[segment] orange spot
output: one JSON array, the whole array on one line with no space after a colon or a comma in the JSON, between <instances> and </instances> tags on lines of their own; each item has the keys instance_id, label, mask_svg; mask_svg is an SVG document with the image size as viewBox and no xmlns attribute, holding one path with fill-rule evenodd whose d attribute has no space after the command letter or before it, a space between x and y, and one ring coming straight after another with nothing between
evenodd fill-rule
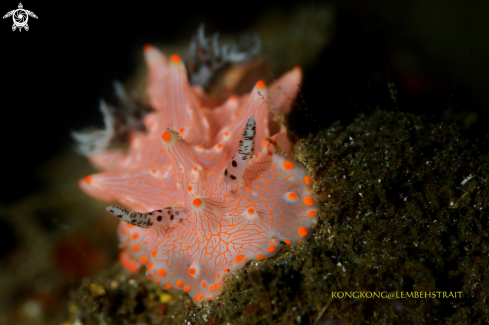
<instances>
[{"instance_id":1,"label":"orange spot","mask_svg":"<svg viewBox=\"0 0 489 325\"><path fill-rule=\"evenodd\" d=\"M152 169L152 173L156 173L156 170L154 169Z\"/></svg>"},{"instance_id":2,"label":"orange spot","mask_svg":"<svg viewBox=\"0 0 489 325\"><path fill-rule=\"evenodd\" d=\"M196 293L196 295L194 295L194 299L197 303L199 301L199 297Z\"/></svg>"},{"instance_id":3,"label":"orange spot","mask_svg":"<svg viewBox=\"0 0 489 325\"><path fill-rule=\"evenodd\" d=\"M191 291L190 290L190 287L187 285L184 286L184 291L187 292Z\"/></svg>"},{"instance_id":4,"label":"orange spot","mask_svg":"<svg viewBox=\"0 0 489 325\"><path fill-rule=\"evenodd\" d=\"M200 296L200 299L204 299L205 297L204 293L203 295L202 293Z\"/></svg>"},{"instance_id":5,"label":"orange spot","mask_svg":"<svg viewBox=\"0 0 489 325\"><path fill-rule=\"evenodd\" d=\"M249 207L248 212L249 214L253 214L254 213L254 209L250 208Z\"/></svg>"},{"instance_id":6,"label":"orange spot","mask_svg":"<svg viewBox=\"0 0 489 325\"><path fill-rule=\"evenodd\" d=\"M176 283L177 286L180 287L184 284L183 283L181 280L178 280Z\"/></svg>"},{"instance_id":7,"label":"orange spot","mask_svg":"<svg viewBox=\"0 0 489 325\"><path fill-rule=\"evenodd\" d=\"M237 255L235 259L237 264L238 263L239 263L244 259L244 255L242 254L238 254L240 255Z\"/></svg>"},{"instance_id":8,"label":"orange spot","mask_svg":"<svg viewBox=\"0 0 489 325\"><path fill-rule=\"evenodd\" d=\"M289 162L290 161L286 161L283 163L283 167L287 170L289 170L293 169L293 163Z\"/></svg>"},{"instance_id":9,"label":"orange spot","mask_svg":"<svg viewBox=\"0 0 489 325\"><path fill-rule=\"evenodd\" d=\"M193 205L197 207L201 206L202 202L201 199L197 198L193 200Z\"/></svg>"},{"instance_id":10,"label":"orange spot","mask_svg":"<svg viewBox=\"0 0 489 325\"><path fill-rule=\"evenodd\" d=\"M180 56L176 55L177 54L172 54L170 57L171 62L175 64L179 64L181 61L181 60Z\"/></svg>"},{"instance_id":11,"label":"orange spot","mask_svg":"<svg viewBox=\"0 0 489 325\"><path fill-rule=\"evenodd\" d=\"M153 279L153 275L151 273L149 276L150 279Z\"/></svg>"},{"instance_id":12,"label":"orange spot","mask_svg":"<svg viewBox=\"0 0 489 325\"><path fill-rule=\"evenodd\" d=\"M312 217L313 216L316 214L316 211L312 210L307 213L307 214Z\"/></svg>"},{"instance_id":13,"label":"orange spot","mask_svg":"<svg viewBox=\"0 0 489 325\"><path fill-rule=\"evenodd\" d=\"M121 231L123 234L127 234L127 231L124 226Z\"/></svg>"},{"instance_id":14,"label":"orange spot","mask_svg":"<svg viewBox=\"0 0 489 325\"><path fill-rule=\"evenodd\" d=\"M204 280L201 284L202 287L205 288L207 287L207 284Z\"/></svg>"},{"instance_id":15,"label":"orange spot","mask_svg":"<svg viewBox=\"0 0 489 325\"><path fill-rule=\"evenodd\" d=\"M195 167L194 166L193 171L197 171L197 167Z\"/></svg>"},{"instance_id":16,"label":"orange spot","mask_svg":"<svg viewBox=\"0 0 489 325\"><path fill-rule=\"evenodd\" d=\"M228 136L229 134L230 133L226 132L225 131L224 136Z\"/></svg>"},{"instance_id":17,"label":"orange spot","mask_svg":"<svg viewBox=\"0 0 489 325\"><path fill-rule=\"evenodd\" d=\"M147 270L151 270L153 266L153 262L151 262L149 263L147 268L149 269Z\"/></svg>"},{"instance_id":18,"label":"orange spot","mask_svg":"<svg viewBox=\"0 0 489 325\"><path fill-rule=\"evenodd\" d=\"M190 268L188 272L189 272L190 275L194 275L196 272L194 268Z\"/></svg>"},{"instance_id":19,"label":"orange spot","mask_svg":"<svg viewBox=\"0 0 489 325\"><path fill-rule=\"evenodd\" d=\"M222 148L222 144L218 143L220 144L217 144L217 148L220 148L218 149Z\"/></svg>"},{"instance_id":20,"label":"orange spot","mask_svg":"<svg viewBox=\"0 0 489 325\"><path fill-rule=\"evenodd\" d=\"M301 236L305 236L309 233L308 232L307 228L303 227L299 227L298 230L298 234Z\"/></svg>"},{"instance_id":21,"label":"orange spot","mask_svg":"<svg viewBox=\"0 0 489 325\"><path fill-rule=\"evenodd\" d=\"M180 128L179 131L179 133L183 133L185 130L185 128Z\"/></svg>"},{"instance_id":22,"label":"orange spot","mask_svg":"<svg viewBox=\"0 0 489 325\"><path fill-rule=\"evenodd\" d=\"M170 132L169 131L165 131L162 136L162 138L165 142L169 142L171 138Z\"/></svg>"},{"instance_id":23,"label":"orange spot","mask_svg":"<svg viewBox=\"0 0 489 325\"><path fill-rule=\"evenodd\" d=\"M131 260L130 261L126 253L126 252L123 251L119 253L119 260L122 265L132 273L136 271L138 269L138 265Z\"/></svg>"},{"instance_id":24,"label":"orange spot","mask_svg":"<svg viewBox=\"0 0 489 325\"><path fill-rule=\"evenodd\" d=\"M289 240L284 240L284 242L290 245L291 245L291 241Z\"/></svg>"},{"instance_id":25,"label":"orange spot","mask_svg":"<svg viewBox=\"0 0 489 325\"><path fill-rule=\"evenodd\" d=\"M151 44L147 44L143 46L145 47L143 48L145 52L149 52L153 50L153 46Z\"/></svg>"},{"instance_id":26,"label":"orange spot","mask_svg":"<svg viewBox=\"0 0 489 325\"><path fill-rule=\"evenodd\" d=\"M157 254L157 250L155 250L152 252L152 256L155 257Z\"/></svg>"},{"instance_id":27,"label":"orange spot","mask_svg":"<svg viewBox=\"0 0 489 325\"><path fill-rule=\"evenodd\" d=\"M260 80L260 82L259 80L256 84L257 89L259 90L263 90L265 88L265 84L264 82Z\"/></svg>"},{"instance_id":28,"label":"orange spot","mask_svg":"<svg viewBox=\"0 0 489 325\"><path fill-rule=\"evenodd\" d=\"M304 179L305 183L308 185L310 185L311 181L310 177L309 176L305 176Z\"/></svg>"},{"instance_id":29,"label":"orange spot","mask_svg":"<svg viewBox=\"0 0 489 325\"><path fill-rule=\"evenodd\" d=\"M263 259L264 259L267 257L259 254L258 254L254 256L256 257L256 258L260 260Z\"/></svg>"},{"instance_id":30,"label":"orange spot","mask_svg":"<svg viewBox=\"0 0 489 325\"><path fill-rule=\"evenodd\" d=\"M139 233L135 233L132 235L132 239L136 240L137 239L139 238Z\"/></svg>"},{"instance_id":31,"label":"orange spot","mask_svg":"<svg viewBox=\"0 0 489 325\"><path fill-rule=\"evenodd\" d=\"M268 154L269 156L273 156L273 153L269 151Z\"/></svg>"},{"instance_id":32,"label":"orange spot","mask_svg":"<svg viewBox=\"0 0 489 325\"><path fill-rule=\"evenodd\" d=\"M292 200L298 199L297 198L297 194L293 192L289 192L287 195L288 198Z\"/></svg>"},{"instance_id":33,"label":"orange spot","mask_svg":"<svg viewBox=\"0 0 489 325\"><path fill-rule=\"evenodd\" d=\"M210 285L212 286L209 286L209 291L212 292L215 290L215 286L214 285Z\"/></svg>"},{"instance_id":34,"label":"orange spot","mask_svg":"<svg viewBox=\"0 0 489 325\"><path fill-rule=\"evenodd\" d=\"M220 278L220 274L219 271L216 275L217 278Z\"/></svg>"},{"instance_id":35,"label":"orange spot","mask_svg":"<svg viewBox=\"0 0 489 325\"><path fill-rule=\"evenodd\" d=\"M303 69L299 66L295 66L294 69L295 70L301 72L302 70Z\"/></svg>"},{"instance_id":36,"label":"orange spot","mask_svg":"<svg viewBox=\"0 0 489 325\"><path fill-rule=\"evenodd\" d=\"M159 284L161 282L159 281L161 280L157 279L154 281Z\"/></svg>"},{"instance_id":37,"label":"orange spot","mask_svg":"<svg viewBox=\"0 0 489 325\"><path fill-rule=\"evenodd\" d=\"M85 178L85 182L89 184L92 182L92 176L88 175L90 176L86 176Z\"/></svg>"},{"instance_id":38,"label":"orange spot","mask_svg":"<svg viewBox=\"0 0 489 325\"><path fill-rule=\"evenodd\" d=\"M236 101L237 99L237 97L233 95L233 96L230 97L231 102L232 101Z\"/></svg>"},{"instance_id":39,"label":"orange spot","mask_svg":"<svg viewBox=\"0 0 489 325\"><path fill-rule=\"evenodd\" d=\"M203 149L203 147L204 146L200 145L199 144L198 149Z\"/></svg>"},{"instance_id":40,"label":"orange spot","mask_svg":"<svg viewBox=\"0 0 489 325\"><path fill-rule=\"evenodd\" d=\"M148 260L146 256L141 256L140 260L141 262L141 263L145 264L149 261Z\"/></svg>"},{"instance_id":41,"label":"orange spot","mask_svg":"<svg viewBox=\"0 0 489 325\"><path fill-rule=\"evenodd\" d=\"M138 244L134 244L132 247L132 248L134 251L138 251L140 247Z\"/></svg>"},{"instance_id":42,"label":"orange spot","mask_svg":"<svg viewBox=\"0 0 489 325\"><path fill-rule=\"evenodd\" d=\"M265 140L262 141L264 141L264 145L266 148L269 144L269 141Z\"/></svg>"},{"instance_id":43,"label":"orange spot","mask_svg":"<svg viewBox=\"0 0 489 325\"><path fill-rule=\"evenodd\" d=\"M306 205L310 206L314 204L314 202L312 198L308 196L305 196L303 200Z\"/></svg>"},{"instance_id":44,"label":"orange spot","mask_svg":"<svg viewBox=\"0 0 489 325\"><path fill-rule=\"evenodd\" d=\"M162 277L166 275L166 270L162 268L160 270L159 268L158 274L161 278Z\"/></svg>"},{"instance_id":45,"label":"orange spot","mask_svg":"<svg viewBox=\"0 0 489 325\"><path fill-rule=\"evenodd\" d=\"M213 299L210 297L208 297L208 301L211 301Z\"/></svg>"},{"instance_id":46,"label":"orange spot","mask_svg":"<svg viewBox=\"0 0 489 325\"><path fill-rule=\"evenodd\" d=\"M126 226L130 228L134 227L134 225L130 224L125 224Z\"/></svg>"},{"instance_id":47,"label":"orange spot","mask_svg":"<svg viewBox=\"0 0 489 325\"><path fill-rule=\"evenodd\" d=\"M169 290L172 289L172 285L169 284L164 287Z\"/></svg>"},{"instance_id":48,"label":"orange spot","mask_svg":"<svg viewBox=\"0 0 489 325\"><path fill-rule=\"evenodd\" d=\"M270 246L266 249L271 253L272 253L276 251L276 247L274 246Z\"/></svg>"}]
</instances>

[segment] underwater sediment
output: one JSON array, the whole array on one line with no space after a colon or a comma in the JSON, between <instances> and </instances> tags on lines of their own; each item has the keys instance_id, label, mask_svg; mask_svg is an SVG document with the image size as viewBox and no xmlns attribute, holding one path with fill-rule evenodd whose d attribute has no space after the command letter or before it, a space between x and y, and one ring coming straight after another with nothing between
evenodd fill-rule
<instances>
[{"instance_id":1,"label":"underwater sediment","mask_svg":"<svg viewBox=\"0 0 489 325\"><path fill-rule=\"evenodd\" d=\"M436 122L407 113L377 110L369 116L362 115L347 127L336 123L329 128L298 141L295 158L309 168L323 213L309 242L295 247L284 245L276 257L259 262L253 261L225 279L223 292L217 300L196 307L185 293L171 292L158 288L146 278L143 271L130 275L116 266L85 282L71 297L72 319L85 324L185 323L198 324L353 324L364 323L387 324L423 323L442 324L479 324L487 322L489 310L485 293L489 290L487 249L489 242L487 211L488 169L487 139L473 139L462 133L457 124L449 121ZM334 292L410 292L433 293L427 298L339 298Z\"/></svg>"}]
</instances>

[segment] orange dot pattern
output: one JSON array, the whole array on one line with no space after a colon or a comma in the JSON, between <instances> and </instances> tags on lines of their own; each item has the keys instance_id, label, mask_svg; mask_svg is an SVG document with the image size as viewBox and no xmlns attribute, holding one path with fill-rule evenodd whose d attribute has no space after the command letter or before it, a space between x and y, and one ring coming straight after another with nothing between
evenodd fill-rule
<instances>
[{"instance_id":1,"label":"orange dot pattern","mask_svg":"<svg viewBox=\"0 0 489 325\"><path fill-rule=\"evenodd\" d=\"M168 142L171 140L171 135L169 131L165 131L162 136L163 141Z\"/></svg>"},{"instance_id":2,"label":"orange dot pattern","mask_svg":"<svg viewBox=\"0 0 489 325\"><path fill-rule=\"evenodd\" d=\"M175 64L179 64L181 61L181 60L180 56L176 55L177 54L172 54L170 57L170 61Z\"/></svg>"},{"instance_id":3,"label":"orange dot pattern","mask_svg":"<svg viewBox=\"0 0 489 325\"><path fill-rule=\"evenodd\" d=\"M287 192L287 197L291 200L296 200L298 196L297 195L297 194L293 192L289 192L288 194Z\"/></svg>"},{"instance_id":4,"label":"orange dot pattern","mask_svg":"<svg viewBox=\"0 0 489 325\"><path fill-rule=\"evenodd\" d=\"M197 207L200 207L202 203L201 199L197 198L193 200L193 205Z\"/></svg>"},{"instance_id":5,"label":"orange dot pattern","mask_svg":"<svg viewBox=\"0 0 489 325\"><path fill-rule=\"evenodd\" d=\"M257 89L259 90L263 90L265 88L265 84L264 82L260 80L260 82L259 80L256 84Z\"/></svg>"},{"instance_id":6,"label":"orange dot pattern","mask_svg":"<svg viewBox=\"0 0 489 325\"><path fill-rule=\"evenodd\" d=\"M309 196L305 196L303 200L306 205L310 206L314 204L314 200Z\"/></svg>"},{"instance_id":7,"label":"orange dot pattern","mask_svg":"<svg viewBox=\"0 0 489 325\"><path fill-rule=\"evenodd\" d=\"M303 227L299 227L298 229L298 233L300 236L304 236L308 235L308 231L307 228Z\"/></svg>"},{"instance_id":8,"label":"orange dot pattern","mask_svg":"<svg viewBox=\"0 0 489 325\"><path fill-rule=\"evenodd\" d=\"M145 57L148 62L148 97L154 110L143 119L147 132L133 132L128 153L105 151L91 159L95 165L107 171L86 177L78 183L89 195L104 201L119 201L127 208L142 212L161 211L151 215L152 228L146 229L124 223L119 225L119 237L123 250L118 259L131 273L146 265L146 275L163 288L187 292L198 303L216 298L223 287L222 276L234 272L249 260L261 260L277 255L281 241L293 246L308 239L316 222L318 206L310 188L311 180L303 166L294 161L267 151L264 139L269 138L267 102L283 113L290 109L292 95L301 82L299 73L292 71L268 87L262 82L255 84L261 94L253 93L229 100L214 110L202 110L193 90L189 84L184 66L179 56L173 55L167 60L156 48L147 46ZM223 176L230 157L237 153L244 126L253 114L256 122L255 153L242 172L243 185L229 185ZM165 214L172 222L160 227L157 217Z\"/></svg>"},{"instance_id":9,"label":"orange dot pattern","mask_svg":"<svg viewBox=\"0 0 489 325\"><path fill-rule=\"evenodd\" d=\"M289 161L285 161L283 164L283 167L287 170L292 170L294 167L293 163Z\"/></svg>"}]
</instances>

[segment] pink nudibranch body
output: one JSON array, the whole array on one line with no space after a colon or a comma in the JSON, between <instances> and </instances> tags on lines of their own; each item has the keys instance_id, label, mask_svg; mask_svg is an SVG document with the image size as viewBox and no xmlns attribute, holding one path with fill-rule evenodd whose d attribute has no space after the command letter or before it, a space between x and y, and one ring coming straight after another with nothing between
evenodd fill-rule
<instances>
[{"instance_id":1,"label":"pink nudibranch body","mask_svg":"<svg viewBox=\"0 0 489 325\"><path fill-rule=\"evenodd\" d=\"M303 243L309 238L316 222L318 211L317 201L311 190L311 180L303 166L293 160L276 154L272 145L267 145L269 112L267 103L279 111L288 112L301 77L300 69L294 69L268 87L260 80L250 94L237 98L231 97L222 106L212 109L203 108L188 81L184 64L178 55L172 55L169 61L158 51L150 46L145 46L145 55L149 71L148 94L151 104L155 110L144 118L148 133L134 133L128 152L108 150L90 158L95 165L106 171L80 179L80 186L94 198L106 201L117 200L129 209L111 205L108 210L122 220L119 229L119 238L124 248L120 255L120 262L131 271L135 271L142 265L146 265L146 275L163 288L186 291L196 302L211 300L221 292L225 276L242 267L248 260L261 260L278 254L281 241L291 245ZM283 131L271 138L280 143L288 141Z\"/></svg>"}]
</instances>

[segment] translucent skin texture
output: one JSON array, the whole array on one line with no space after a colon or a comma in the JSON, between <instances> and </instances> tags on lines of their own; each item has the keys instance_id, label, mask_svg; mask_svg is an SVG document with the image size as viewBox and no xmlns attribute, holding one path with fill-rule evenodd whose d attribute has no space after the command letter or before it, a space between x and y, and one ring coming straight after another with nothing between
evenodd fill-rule
<instances>
[{"instance_id":1,"label":"translucent skin texture","mask_svg":"<svg viewBox=\"0 0 489 325\"><path fill-rule=\"evenodd\" d=\"M231 98L221 106L211 110L202 107L192 88L188 83L184 66L179 57L172 54L169 63L161 53L151 47L145 47L145 53L149 71L148 94L155 111L143 119L149 132L134 134L128 153L108 150L90 159L95 165L106 171L86 177L79 182L82 189L95 198L106 201L118 201L130 210L112 205L106 209L122 220L119 229L119 238L124 248L120 255L120 261L129 271L135 271L142 265L146 265L146 275L165 289L185 290L196 302L211 300L221 292L225 276L242 267L248 260L260 260L276 255L280 248L280 241L290 245L300 244L309 238L316 222L318 204L310 188L311 181L304 167L291 159L275 154L274 147L264 140L269 134L268 125L269 105L284 112L288 111L301 76L300 69L294 69L267 88L263 82L258 82L251 93L241 98ZM279 143L287 143L285 133L279 133L271 138Z\"/></svg>"}]
</instances>

